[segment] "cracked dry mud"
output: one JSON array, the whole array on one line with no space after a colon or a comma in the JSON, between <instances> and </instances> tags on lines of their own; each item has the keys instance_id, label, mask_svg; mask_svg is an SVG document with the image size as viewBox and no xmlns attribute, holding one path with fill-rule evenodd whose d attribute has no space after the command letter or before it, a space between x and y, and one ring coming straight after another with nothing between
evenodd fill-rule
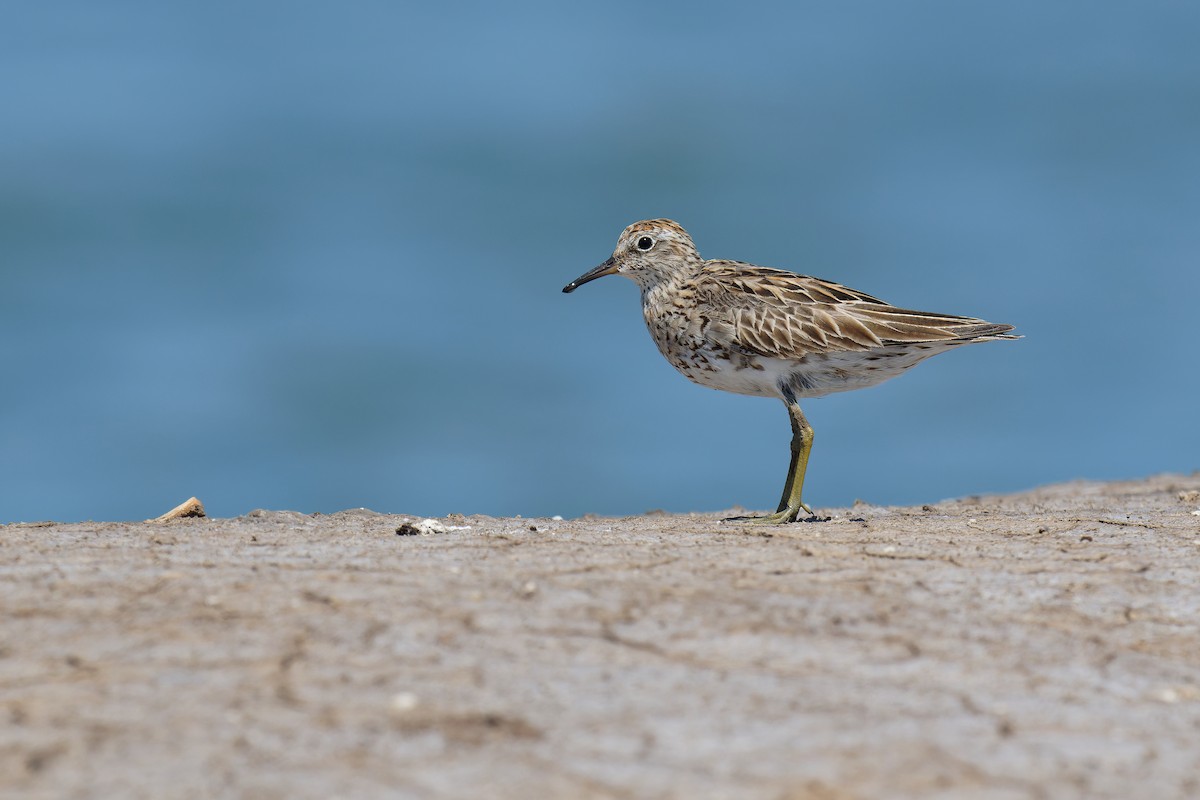
<instances>
[{"instance_id":1,"label":"cracked dry mud","mask_svg":"<svg viewBox=\"0 0 1200 800\"><path fill-rule=\"evenodd\" d=\"M18 797L685 797L774 798L938 797L1200 797L1200 505L1200 475L1106 484L1066 484L1011 496L975 498L912 508L819 509L833 520L766 530L699 515L567 520L460 517L442 523L470 528L431 535L396 535L410 517L353 510L322 517L279 511L162 523L13 524L2 527L0 655L0 795Z\"/></svg>"}]
</instances>

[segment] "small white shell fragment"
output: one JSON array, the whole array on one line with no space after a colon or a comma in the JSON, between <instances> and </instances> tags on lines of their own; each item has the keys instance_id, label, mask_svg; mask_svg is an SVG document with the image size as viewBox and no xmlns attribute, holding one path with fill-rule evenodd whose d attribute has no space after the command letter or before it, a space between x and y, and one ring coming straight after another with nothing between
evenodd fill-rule
<instances>
[{"instance_id":1,"label":"small white shell fragment","mask_svg":"<svg viewBox=\"0 0 1200 800\"><path fill-rule=\"evenodd\" d=\"M419 704L419 699L414 693L406 691L395 693L391 698L389 705L390 710L394 713L406 713L415 709Z\"/></svg>"},{"instance_id":2,"label":"small white shell fragment","mask_svg":"<svg viewBox=\"0 0 1200 800\"><path fill-rule=\"evenodd\" d=\"M465 530L469 530L471 526L464 525L460 526L448 525L436 519L428 518L418 522L413 525L422 535L427 535L445 533L453 531Z\"/></svg>"}]
</instances>

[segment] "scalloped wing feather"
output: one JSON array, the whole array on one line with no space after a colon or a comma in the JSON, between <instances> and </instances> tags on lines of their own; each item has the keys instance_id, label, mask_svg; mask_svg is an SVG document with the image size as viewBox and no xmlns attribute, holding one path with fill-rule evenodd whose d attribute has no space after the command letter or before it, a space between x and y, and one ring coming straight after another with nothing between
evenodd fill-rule
<instances>
[{"instance_id":1,"label":"scalloped wing feather","mask_svg":"<svg viewBox=\"0 0 1200 800\"><path fill-rule=\"evenodd\" d=\"M900 344L931 343L957 344L965 341L1020 337L1003 335L1013 326L989 323L977 318L922 312L899 308L840 284L790 272L728 261L709 261L698 277L697 290L714 305L723 308L738 344L751 352L766 356L798 359L815 352L840 352L863 351Z\"/></svg>"}]
</instances>

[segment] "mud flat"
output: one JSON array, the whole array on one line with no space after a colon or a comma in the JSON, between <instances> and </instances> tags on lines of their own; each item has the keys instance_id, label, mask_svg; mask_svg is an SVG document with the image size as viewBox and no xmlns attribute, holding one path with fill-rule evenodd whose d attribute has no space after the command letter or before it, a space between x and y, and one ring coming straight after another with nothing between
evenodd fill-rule
<instances>
[{"instance_id":1,"label":"mud flat","mask_svg":"<svg viewBox=\"0 0 1200 800\"><path fill-rule=\"evenodd\" d=\"M700 514L566 520L451 517L433 534L416 518L358 510L323 516L257 511L236 519L185 519L164 523L27 523L0 525L0 794L6 797L711 797L744 798L973 797L1200 797L1200 474L1104 484L1071 483L1011 496L971 498L922 507L821 509L831 520L764 530Z\"/></svg>"}]
</instances>

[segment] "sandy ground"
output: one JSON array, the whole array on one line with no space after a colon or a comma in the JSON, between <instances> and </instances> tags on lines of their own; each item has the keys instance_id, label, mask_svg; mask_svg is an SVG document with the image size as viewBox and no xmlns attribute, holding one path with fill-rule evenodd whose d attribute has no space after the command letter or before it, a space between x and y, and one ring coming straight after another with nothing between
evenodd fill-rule
<instances>
[{"instance_id":1,"label":"sandy ground","mask_svg":"<svg viewBox=\"0 0 1200 800\"><path fill-rule=\"evenodd\" d=\"M1124 483L1059 485L1015 496L974 498L924 507L819 509L832 520L763 530L705 515L572 520L448 518L442 524L467 527L438 534L396 534L411 518L359 510L324 516L257 511L240 518L147 523L17 524L0 526L0 795L8 797L704 797L755 798L956 797L1199 797L1200 777L1200 474Z\"/></svg>"}]
</instances>

